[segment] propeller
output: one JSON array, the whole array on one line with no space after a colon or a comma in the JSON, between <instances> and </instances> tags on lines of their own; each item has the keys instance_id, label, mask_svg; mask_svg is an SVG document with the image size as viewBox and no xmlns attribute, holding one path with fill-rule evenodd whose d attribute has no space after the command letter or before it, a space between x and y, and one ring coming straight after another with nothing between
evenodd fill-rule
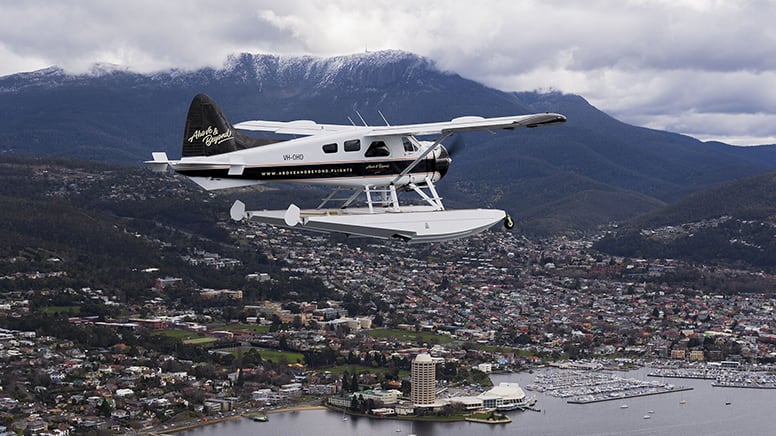
<instances>
[{"instance_id":1,"label":"propeller","mask_svg":"<svg viewBox=\"0 0 776 436\"><path fill-rule=\"evenodd\" d=\"M454 157L458 153L465 149L465 143L462 135L456 134L453 138L449 145L444 146L447 150L450 157Z\"/></svg>"}]
</instances>

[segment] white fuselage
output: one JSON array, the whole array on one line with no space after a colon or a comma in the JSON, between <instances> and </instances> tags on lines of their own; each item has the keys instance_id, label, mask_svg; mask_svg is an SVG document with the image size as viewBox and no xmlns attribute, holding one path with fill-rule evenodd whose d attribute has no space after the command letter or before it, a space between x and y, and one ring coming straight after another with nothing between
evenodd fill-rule
<instances>
[{"instance_id":1,"label":"white fuselage","mask_svg":"<svg viewBox=\"0 0 776 436\"><path fill-rule=\"evenodd\" d=\"M374 137L364 136L361 129L355 128L351 130L308 136L213 156L186 157L170 163L174 170L189 177L208 190L247 186L269 182L315 184L348 187L385 186L390 184L401 186L413 183L422 183L427 179L436 182L444 176L451 160L443 147L439 147L424 158L406 174L400 177L401 172L414 162L431 143L418 141L412 136L386 136Z\"/></svg>"}]
</instances>

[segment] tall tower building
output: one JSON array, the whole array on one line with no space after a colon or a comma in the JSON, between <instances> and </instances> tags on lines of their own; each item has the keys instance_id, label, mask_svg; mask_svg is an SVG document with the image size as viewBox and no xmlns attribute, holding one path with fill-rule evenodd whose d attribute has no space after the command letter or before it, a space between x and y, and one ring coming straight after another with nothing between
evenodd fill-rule
<instances>
[{"instance_id":1,"label":"tall tower building","mask_svg":"<svg viewBox=\"0 0 776 436\"><path fill-rule=\"evenodd\" d=\"M414 405L431 405L435 403L435 364L428 353L421 353L416 356L411 365L411 400Z\"/></svg>"}]
</instances>

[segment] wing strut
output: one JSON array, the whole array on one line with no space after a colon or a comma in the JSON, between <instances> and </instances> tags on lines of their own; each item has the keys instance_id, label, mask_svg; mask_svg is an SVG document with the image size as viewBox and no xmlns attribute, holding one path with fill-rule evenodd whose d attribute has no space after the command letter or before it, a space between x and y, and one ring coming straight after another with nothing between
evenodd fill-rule
<instances>
[{"instance_id":1,"label":"wing strut","mask_svg":"<svg viewBox=\"0 0 776 436\"><path fill-rule=\"evenodd\" d=\"M413 183L408 184L421 198L434 207L434 210L445 210L445 209L432 181L429 177L425 177L425 183L431 194L431 197L422 191L420 187Z\"/></svg>"},{"instance_id":2,"label":"wing strut","mask_svg":"<svg viewBox=\"0 0 776 436\"><path fill-rule=\"evenodd\" d=\"M342 209L346 208L360 195L360 191L356 191L349 197L345 198L341 198L335 197L340 191L344 189L343 187L338 187L330 193L326 198L322 199L322 201L316 209L321 209L325 207L329 202L340 201L344 202L338 207Z\"/></svg>"}]
</instances>

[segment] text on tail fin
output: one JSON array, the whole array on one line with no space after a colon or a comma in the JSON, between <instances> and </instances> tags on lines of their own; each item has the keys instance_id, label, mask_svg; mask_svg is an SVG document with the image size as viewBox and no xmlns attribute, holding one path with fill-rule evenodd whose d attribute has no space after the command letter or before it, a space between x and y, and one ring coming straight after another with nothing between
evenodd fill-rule
<instances>
[{"instance_id":1,"label":"text on tail fin","mask_svg":"<svg viewBox=\"0 0 776 436\"><path fill-rule=\"evenodd\" d=\"M193 98L187 115L182 147L182 157L205 156L217 155L276 142L276 140L266 140L249 137L235 130L216 103L206 94L200 93Z\"/></svg>"}]
</instances>

